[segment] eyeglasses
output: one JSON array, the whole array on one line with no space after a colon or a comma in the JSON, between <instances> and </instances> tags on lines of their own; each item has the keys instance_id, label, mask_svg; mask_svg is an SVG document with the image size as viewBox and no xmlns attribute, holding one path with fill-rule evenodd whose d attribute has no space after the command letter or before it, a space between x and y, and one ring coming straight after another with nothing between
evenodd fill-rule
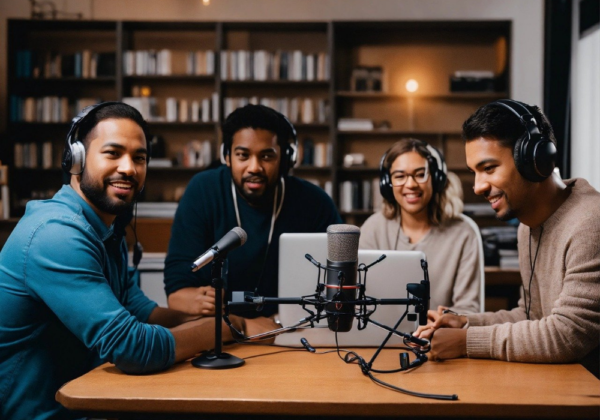
<instances>
[{"instance_id":1,"label":"eyeglasses","mask_svg":"<svg viewBox=\"0 0 600 420\"><path fill-rule=\"evenodd\" d=\"M421 169L412 174L402 172L394 172L391 177L392 186L397 187L404 186L408 181L408 179L412 177L415 182L419 184L423 184L427 182L429 178L429 171L426 169Z\"/></svg>"}]
</instances>

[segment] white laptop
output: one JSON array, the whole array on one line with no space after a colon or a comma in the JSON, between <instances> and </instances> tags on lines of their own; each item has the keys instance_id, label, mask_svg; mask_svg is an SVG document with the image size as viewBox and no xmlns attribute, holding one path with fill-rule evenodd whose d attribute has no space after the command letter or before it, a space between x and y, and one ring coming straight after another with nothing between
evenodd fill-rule
<instances>
[{"instance_id":1,"label":"white laptop","mask_svg":"<svg viewBox=\"0 0 600 420\"><path fill-rule=\"evenodd\" d=\"M327 261L327 233L285 233L280 236L279 257L279 297L298 297L314 294L317 284L318 268L305 258L305 254L309 254L316 260L326 266ZM406 287L408 283L418 283L425 277L420 262L426 258L424 253L419 251L400 251L358 250L359 263L370 264L378 259L382 254L386 254L386 259L368 269L366 295L378 299L403 299L408 297ZM336 333L328 329L327 320L324 319L314 325L318 328L304 328L277 336L274 345L289 346L302 346L300 339L305 337L312 347L332 347L336 345ZM339 345L345 347L368 346L379 346L387 335L386 331L372 324L361 330L357 330L357 320L353 319L352 330L337 334ZM370 318L389 327L394 326L406 309L406 305L379 305ZM283 327L294 325L309 315L299 304L279 304L279 318ZM408 333L414 331L418 324L414 321L405 319L397 330ZM397 345L402 343L402 338L393 335L387 345ZM409 306L409 313L414 313L414 306ZM321 282L325 273L321 271ZM315 307L307 306L313 311Z\"/></svg>"}]
</instances>

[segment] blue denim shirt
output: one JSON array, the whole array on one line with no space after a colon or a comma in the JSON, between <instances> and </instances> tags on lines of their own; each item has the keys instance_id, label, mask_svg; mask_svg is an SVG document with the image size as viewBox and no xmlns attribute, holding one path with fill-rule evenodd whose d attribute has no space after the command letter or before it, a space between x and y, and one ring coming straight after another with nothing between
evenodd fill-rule
<instances>
[{"instance_id":1,"label":"blue denim shirt","mask_svg":"<svg viewBox=\"0 0 600 420\"><path fill-rule=\"evenodd\" d=\"M55 401L55 393L65 383L87 372L104 361L110 361L125 373L145 373L165 369L175 362L175 341L169 329L145 323L156 304L144 295L128 272L126 243L123 236L124 228L118 217L112 227L107 227L89 205L69 186L64 186L51 200L31 202L0 253L0 419L32 419L67 418L75 416Z\"/></svg>"}]
</instances>

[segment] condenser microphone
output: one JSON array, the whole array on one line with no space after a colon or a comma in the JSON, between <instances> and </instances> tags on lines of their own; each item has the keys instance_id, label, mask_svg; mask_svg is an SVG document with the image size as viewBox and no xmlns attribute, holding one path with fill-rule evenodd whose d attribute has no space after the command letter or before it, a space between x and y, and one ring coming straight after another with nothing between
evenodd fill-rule
<instances>
[{"instance_id":1,"label":"condenser microphone","mask_svg":"<svg viewBox=\"0 0 600 420\"><path fill-rule=\"evenodd\" d=\"M191 267L194 272L198 270L212 261L216 258L219 257L223 258L228 252L244 244L247 239L247 234L241 227L235 227L226 234L215 244L195 260Z\"/></svg>"},{"instance_id":2,"label":"condenser microphone","mask_svg":"<svg viewBox=\"0 0 600 420\"><path fill-rule=\"evenodd\" d=\"M347 302L356 300L357 280L358 249L360 230L357 226L343 224L331 225L327 228L327 245L328 249L326 277L326 295L328 302L326 309L329 329L336 332L347 332L351 330L354 318L355 304Z\"/></svg>"}]
</instances>

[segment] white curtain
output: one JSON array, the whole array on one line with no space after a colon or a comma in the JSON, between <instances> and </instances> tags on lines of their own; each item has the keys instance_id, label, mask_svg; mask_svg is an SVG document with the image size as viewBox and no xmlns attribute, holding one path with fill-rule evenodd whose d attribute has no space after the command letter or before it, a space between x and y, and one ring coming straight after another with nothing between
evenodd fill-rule
<instances>
[{"instance_id":1,"label":"white curtain","mask_svg":"<svg viewBox=\"0 0 600 420\"><path fill-rule=\"evenodd\" d=\"M587 179L594 188L600 191L600 25L596 25L580 35L579 30L579 12L578 1L574 1L571 82L571 173L572 177L581 177Z\"/></svg>"}]
</instances>

